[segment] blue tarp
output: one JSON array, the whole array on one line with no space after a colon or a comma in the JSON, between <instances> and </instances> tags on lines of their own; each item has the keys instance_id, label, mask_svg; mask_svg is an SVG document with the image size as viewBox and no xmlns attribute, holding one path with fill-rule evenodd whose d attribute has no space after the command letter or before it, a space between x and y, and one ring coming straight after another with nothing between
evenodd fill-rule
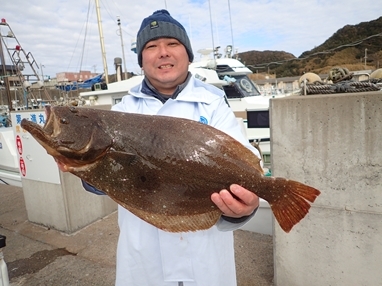
<instances>
[{"instance_id":1,"label":"blue tarp","mask_svg":"<svg viewBox=\"0 0 382 286\"><path fill-rule=\"evenodd\" d=\"M56 88L65 91L71 91L79 89L90 89L95 83L99 83L102 82L102 78L103 74L101 74L89 79L82 82L73 82L62 85L57 85Z\"/></svg>"}]
</instances>

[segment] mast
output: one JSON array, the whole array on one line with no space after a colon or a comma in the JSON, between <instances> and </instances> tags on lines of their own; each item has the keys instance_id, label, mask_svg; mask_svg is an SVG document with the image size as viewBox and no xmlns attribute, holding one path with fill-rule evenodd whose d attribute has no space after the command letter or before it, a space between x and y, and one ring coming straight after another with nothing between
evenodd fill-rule
<instances>
[{"instance_id":1,"label":"mast","mask_svg":"<svg viewBox=\"0 0 382 286\"><path fill-rule=\"evenodd\" d=\"M107 65L106 54L104 44L104 40L102 27L99 2L98 0L95 0L96 6L97 17L98 23L98 27L100 39L101 48L102 56L104 71L105 79L107 85L108 83L108 70Z\"/></svg>"},{"instance_id":2,"label":"mast","mask_svg":"<svg viewBox=\"0 0 382 286\"><path fill-rule=\"evenodd\" d=\"M209 3L209 7L210 21L211 31L212 43L212 47L214 51L213 54L213 59L215 63L216 57L215 53L216 54L215 50L214 39L213 29L212 20L211 7L210 0L207 2Z\"/></svg>"},{"instance_id":3,"label":"mast","mask_svg":"<svg viewBox=\"0 0 382 286\"><path fill-rule=\"evenodd\" d=\"M234 51L234 40L233 35L232 22L231 13L230 0L228 0L229 15L230 21L231 35L232 47L232 51Z\"/></svg>"}]
</instances>

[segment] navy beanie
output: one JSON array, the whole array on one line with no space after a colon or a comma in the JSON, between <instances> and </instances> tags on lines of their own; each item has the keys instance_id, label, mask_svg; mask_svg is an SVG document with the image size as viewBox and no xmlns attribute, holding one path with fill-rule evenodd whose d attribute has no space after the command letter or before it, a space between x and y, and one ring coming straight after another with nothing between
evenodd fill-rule
<instances>
[{"instance_id":1,"label":"navy beanie","mask_svg":"<svg viewBox=\"0 0 382 286\"><path fill-rule=\"evenodd\" d=\"M137 34L136 48L138 56L138 63L142 68L142 51L147 42L160 38L166 37L167 38L175 38L185 46L190 62L192 62L194 57L189 39L185 29L180 23L173 18L171 16L167 10L158 10L148 17L144 19L139 30Z\"/></svg>"}]
</instances>

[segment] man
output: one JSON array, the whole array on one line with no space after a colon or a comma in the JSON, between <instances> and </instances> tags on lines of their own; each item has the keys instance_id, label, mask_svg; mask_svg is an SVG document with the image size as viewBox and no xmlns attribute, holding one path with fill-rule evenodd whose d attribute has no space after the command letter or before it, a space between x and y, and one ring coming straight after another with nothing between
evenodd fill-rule
<instances>
[{"instance_id":1,"label":"man","mask_svg":"<svg viewBox=\"0 0 382 286\"><path fill-rule=\"evenodd\" d=\"M259 204L259 198L251 192L237 185L232 185L229 190L219 190L211 196L211 200L217 205L224 214L216 225L208 230L184 233L170 233L162 231L140 219L122 207L118 206L120 234L118 244L116 285L151 286L197 286L231 286L236 285L236 279L232 230L237 229L252 217ZM192 119L211 125L227 133L241 142L259 156L257 150L253 148L242 134L234 114L225 102L223 91L196 79L188 72L188 64L193 61L193 54L188 36L183 26L169 15L166 10L161 10L144 19L137 35L137 46L138 62L144 72L145 77L141 84L131 89L128 95L124 96L121 102L111 108L115 111L148 114L164 115ZM96 190L84 182L85 189L96 192ZM178 176L174 172L174 179Z\"/></svg>"}]
</instances>

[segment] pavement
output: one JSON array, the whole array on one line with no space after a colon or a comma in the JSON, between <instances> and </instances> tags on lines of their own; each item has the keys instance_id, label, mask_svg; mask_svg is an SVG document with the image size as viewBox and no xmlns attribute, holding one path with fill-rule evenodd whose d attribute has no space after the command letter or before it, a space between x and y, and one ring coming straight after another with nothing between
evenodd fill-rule
<instances>
[{"instance_id":1,"label":"pavement","mask_svg":"<svg viewBox=\"0 0 382 286\"><path fill-rule=\"evenodd\" d=\"M99 286L114 285L115 277L115 254L118 235L117 213L115 212L91 224L72 234L67 234L54 229L32 223L28 220L22 188L0 184L0 234L6 236L6 247L2 249L8 269L10 285L14 286L25 285L31 286L44 285L95 285ZM235 239L235 250L238 286L266 286L273 285L273 243L272 236L237 229L234 233Z\"/></svg>"}]
</instances>

